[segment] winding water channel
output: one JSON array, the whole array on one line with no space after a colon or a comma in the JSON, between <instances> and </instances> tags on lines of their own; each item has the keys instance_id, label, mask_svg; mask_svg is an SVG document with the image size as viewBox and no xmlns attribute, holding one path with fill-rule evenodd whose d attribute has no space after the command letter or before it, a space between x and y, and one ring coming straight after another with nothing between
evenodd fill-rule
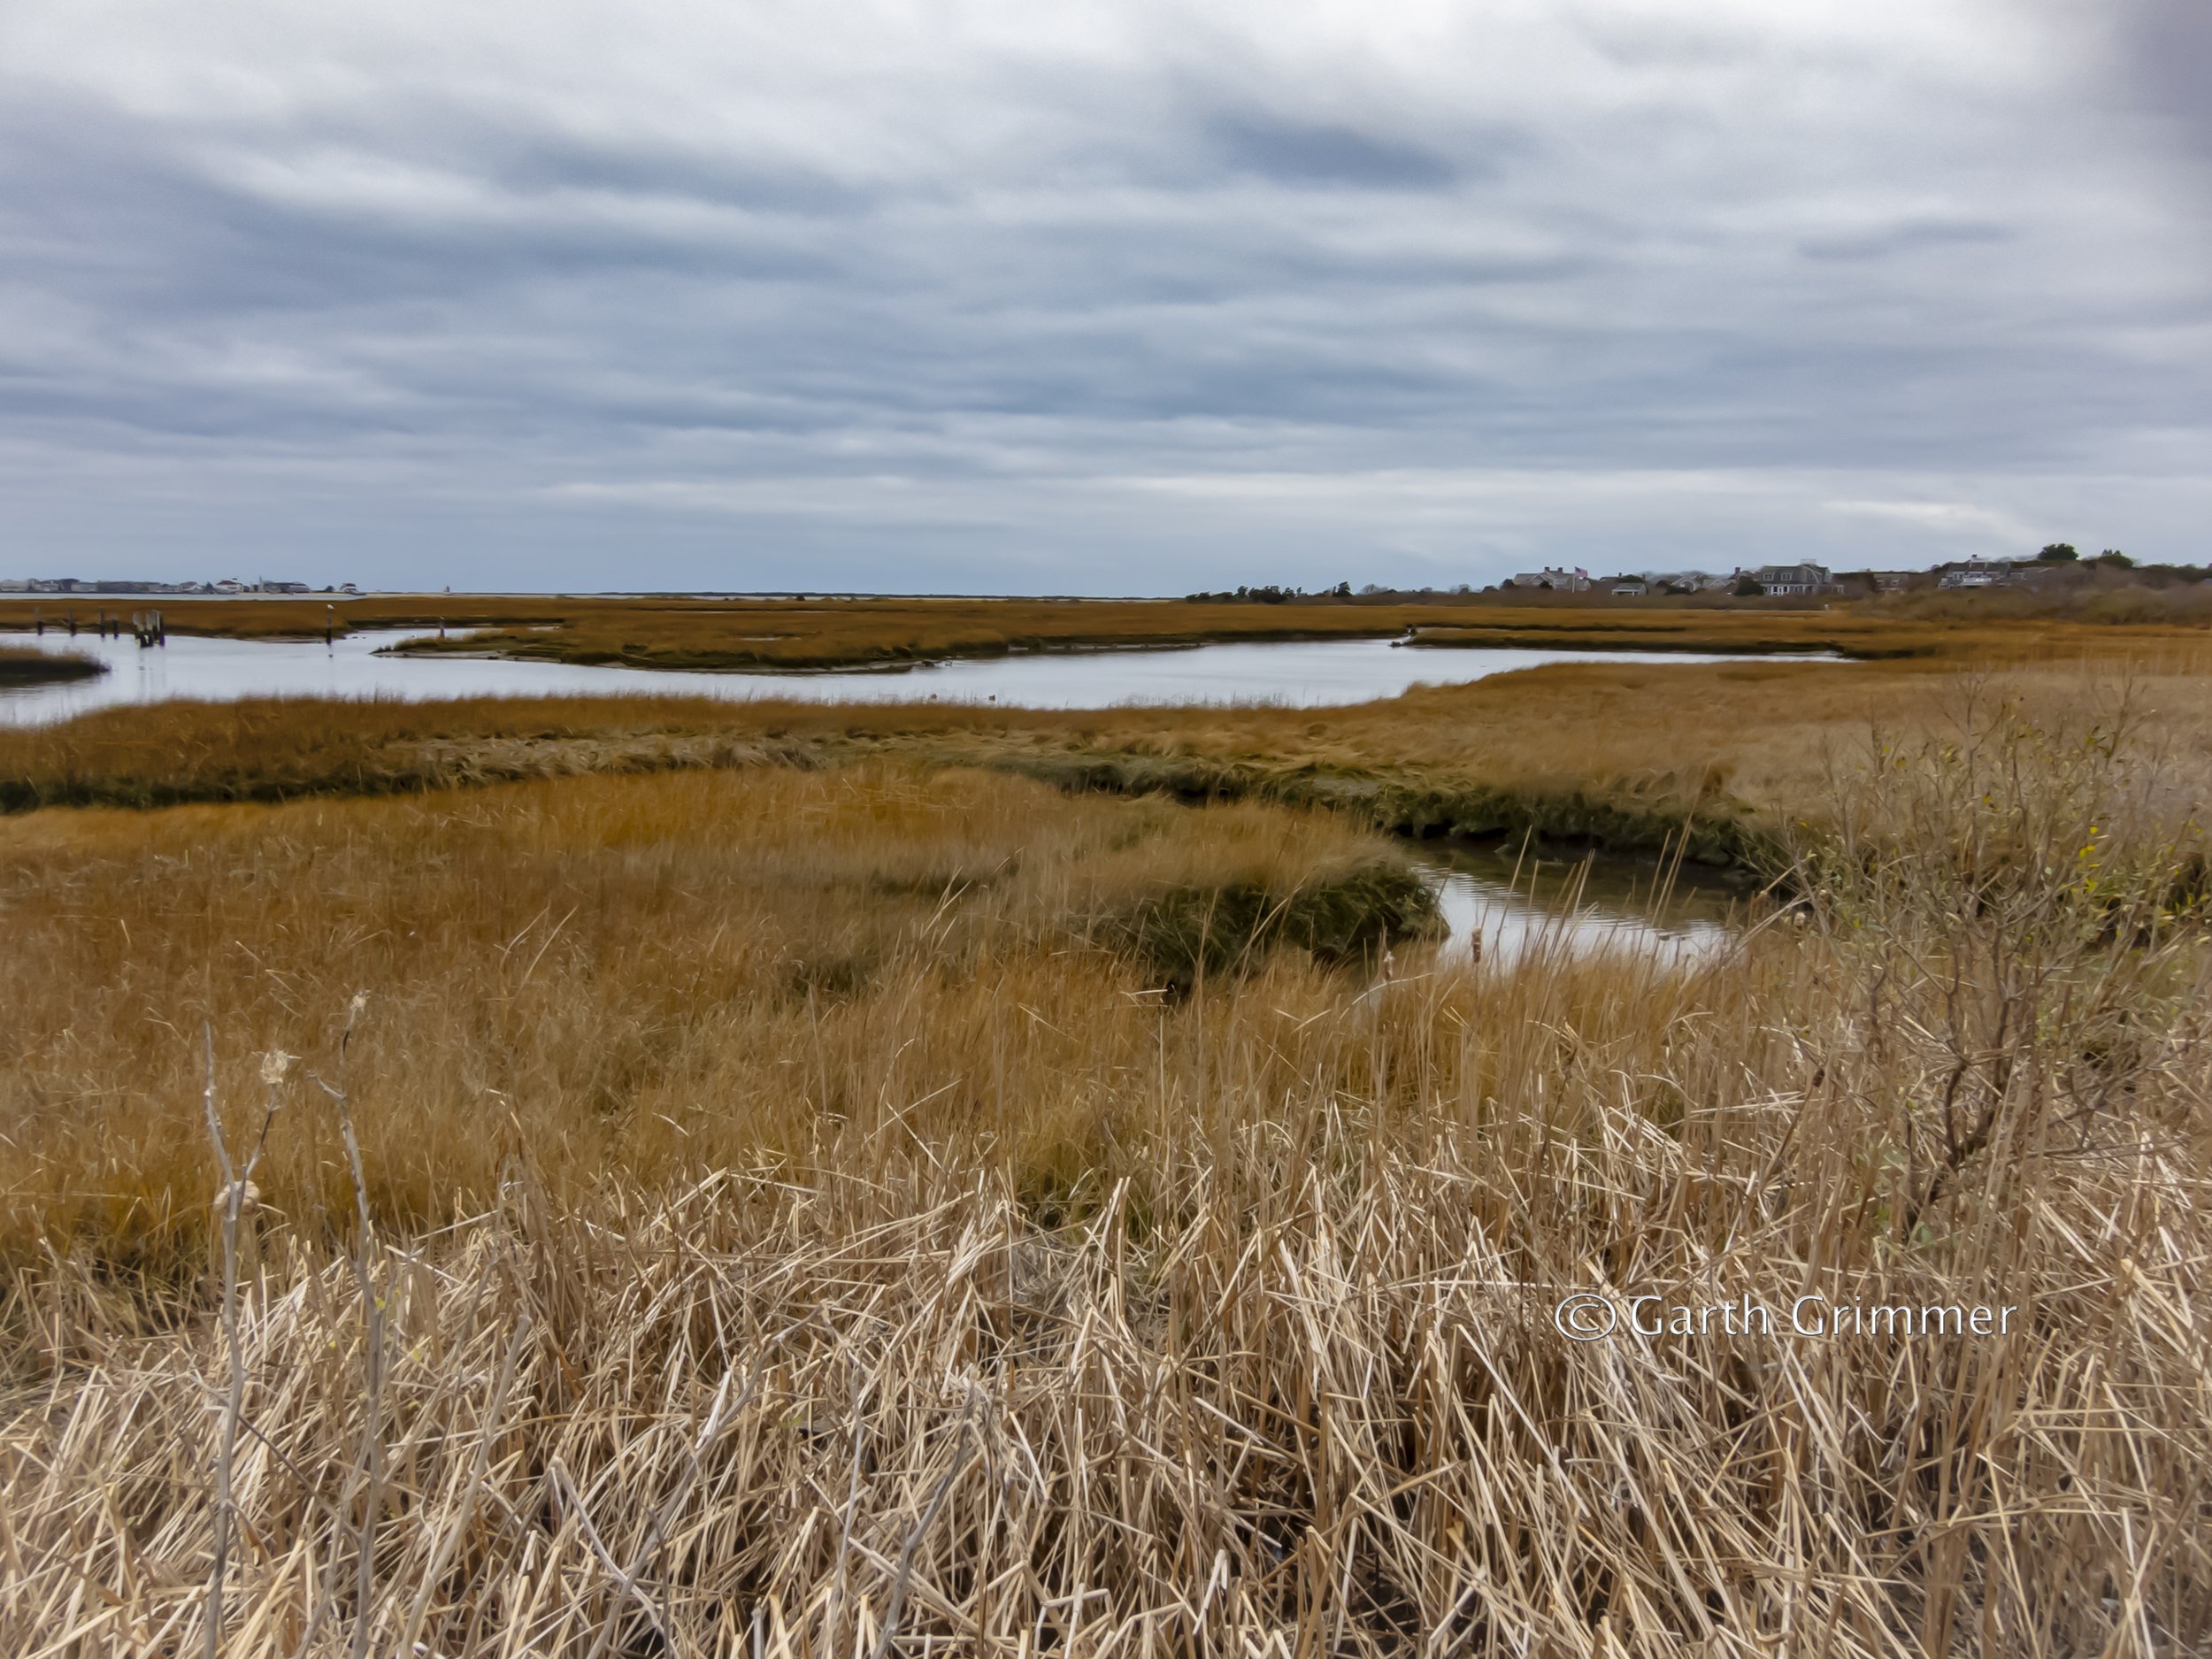
<instances>
[{"instance_id":1,"label":"winding water channel","mask_svg":"<svg viewBox=\"0 0 2212 1659\"><path fill-rule=\"evenodd\" d=\"M400 634L365 632L325 643L173 636L164 648L55 632L0 639L100 658L111 672L94 680L0 690L0 726L43 726L104 707L176 700L231 701L260 696L426 699L484 696L657 695L881 703L934 700L1057 709L1205 703L1341 706L1398 695L1419 684L1460 684L1548 662L1655 661L1648 654L1496 649L1411 649L1375 640L1219 644L1185 649L1051 653L951 662L902 672L722 673L656 671L463 657L380 655ZM1448 949L1499 962L1548 947L1578 954L1624 947L1654 950L1671 960L1695 960L1726 942L1732 889L1691 877L1663 895L1656 871L1630 861L1475 848L1421 849L1432 876L1451 934ZM1699 656L1668 656L1675 663L1718 660Z\"/></svg>"},{"instance_id":2,"label":"winding water channel","mask_svg":"<svg viewBox=\"0 0 2212 1659\"><path fill-rule=\"evenodd\" d=\"M1500 649L1409 649L1381 640L1214 644L1184 649L1053 652L949 662L902 672L861 671L799 673L675 672L467 657L381 655L402 634L362 632L334 642L246 641L175 635L161 648L50 631L44 635L0 634L6 641L97 657L111 670L96 680L0 691L0 724L41 726L105 706L176 700L229 701L264 696L434 698L646 694L817 702L906 703L933 699L1046 709L1104 708L1125 704L1271 703L1304 707L1351 704L1398 695L1418 684L1457 684L1553 661L1655 661L1649 654ZM1671 655L1663 660L1679 663L1720 660L1701 656Z\"/></svg>"}]
</instances>

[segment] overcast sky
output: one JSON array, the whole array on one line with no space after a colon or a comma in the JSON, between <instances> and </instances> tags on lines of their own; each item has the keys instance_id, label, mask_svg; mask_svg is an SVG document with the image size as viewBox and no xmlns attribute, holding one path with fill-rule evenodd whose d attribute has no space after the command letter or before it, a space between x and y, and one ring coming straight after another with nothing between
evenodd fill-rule
<instances>
[{"instance_id":1,"label":"overcast sky","mask_svg":"<svg viewBox=\"0 0 2212 1659\"><path fill-rule=\"evenodd\" d=\"M2027 551L2056 537L2166 560L2212 558L2212 8L2200 0L1268 0L1019 4L370 0L4 0L0 49L0 574L288 577L389 586L1166 592L1245 582L1480 584L1531 564L1717 568L1803 556L1851 567Z\"/></svg>"}]
</instances>

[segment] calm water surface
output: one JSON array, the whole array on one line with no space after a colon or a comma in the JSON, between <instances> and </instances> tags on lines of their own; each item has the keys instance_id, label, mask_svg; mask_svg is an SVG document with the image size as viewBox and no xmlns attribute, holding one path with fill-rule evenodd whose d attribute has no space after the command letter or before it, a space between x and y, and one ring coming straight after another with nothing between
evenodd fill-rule
<instances>
[{"instance_id":1,"label":"calm water surface","mask_svg":"<svg viewBox=\"0 0 2212 1659\"><path fill-rule=\"evenodd\" d=\"M1515 847L1422 848L1419 856L1439 885L1439 898L1449 930L1447 954L1477 951L1483 961L1507 964L1532 952L1556 950L1578 956L1616 949L1655 954L1663 962L1689 964L1719 953L1735 935L1746 895L1742 886L1693 866L1684 865L1670 885L1656 861L1575 854L1532 848L1524 854Z\"/></svg>"},{"instance_id":2,"label":"calm water surface","mask_svg":"<svg viewBox=\"0 0 2212 1659\"><path fill-rule=\"evenodd\" d=\"M1103 708L1120 704L1271 703L1304 707L1354 703L1398 695L1418 684L1458 684L1551 661L1702 662L1720 659L1691 655L1394 649L1388 641L1266 642L1169 649L1055 654L949 663L905 672L702 673L464 658L378 656L399 634L364 632L326 645L175 636L162 649L55 633L5 636L22 643L100 657L111 670L96 680L0 691L0 725L43 725L102 707L180 699L225 701L257 696L426 699L494 695L654 694L855 703L966 702L1037 708ZM1670 959L1694 959L1721 949L1740 891L1686 871L1663 896L1657 870L1647 863L1479 848L1422 849L1451 933L1448 949L1503 962L1550 943L1576 955L1620 946L1653 950Z\"/></svg>"},{"instance_id":3,"label":"calm water surface","mask_svg":"<svg viewBox=\"0 0 2212 1659\"><path fill-rule=\"evenodd\" d=\"M1398 649L1381 640L1219 644L1187 649L1046 654L949 663L903 672L710 673L465 658L379 656L400 634L363 632L326 645L173 636L165 647L142 650L131 641L50 633L4 635L11 641L100 657L111 670L96 680L0 691L0 725L43 725L104 706L181 699L227 701L260 696L426 699L503 695L650 694L818 702L907 703L931 699L1060 710L1140 704L1271 703L1301 707L1348 704L1396 695L1418 684L1456 684L1555 660L1701 663L1718 659L1692 655Z\"/></svg>"}]
</instances>

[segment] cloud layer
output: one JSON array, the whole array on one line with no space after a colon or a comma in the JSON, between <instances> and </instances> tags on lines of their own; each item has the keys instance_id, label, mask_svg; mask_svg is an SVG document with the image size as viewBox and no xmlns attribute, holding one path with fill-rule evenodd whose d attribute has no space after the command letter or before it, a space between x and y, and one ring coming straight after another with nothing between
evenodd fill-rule
<instances>
[{"instance_id":1,"label":"cloud layer","mask_svg":"<svg viewBox=\"0 0 2212 1659\"><path fill-rule=\"evenodd\" d=\"M1483 581L1535 558L1619 569L1809 555L1855 565L2017 549L2055 536L2162 558L2202 558L2212 421L2212 132L2200 12L2163 0L2101 12L2035 0L1502 0L1493 4L873 4L365 6L20 0L0 14L0 456L8 566L93 574L294 574L400 585L1175 591L1245 580Z\"/></svg>"}]
</instances>

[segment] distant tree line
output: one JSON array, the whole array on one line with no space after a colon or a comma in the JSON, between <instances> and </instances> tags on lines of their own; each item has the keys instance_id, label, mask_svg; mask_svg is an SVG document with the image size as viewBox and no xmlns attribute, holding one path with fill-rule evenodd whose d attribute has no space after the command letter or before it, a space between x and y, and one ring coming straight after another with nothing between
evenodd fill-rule
<instances>
[{"instance_id":1,"label":"distant tree line","mask_svg":"<svg viewBox=\"0 0 2212 1659\"><path fill-rule=\"evenodd\" d=\"M2044 546L2035 557L2039 563L2078 562L2081 556L2072 543L2055 542ZM2135 567L2135 561L2119 549L2107 548L2090 563L2112 568L2131 569ZM2181 565L2155 565L2148 568L2181 573L2187 572L2201 573L2201 567Z\"/></svg>"},{"instance_id":2,"label":"distant tree line","mask_svg":"<svg viewBox=\"0 0 2212 1659\"><path fill-rule=\"evenodd\" d=\"M1187 603L1248 603L1271 604L1318 601L1326 602L1348 600L1354 595L1349 581L1341 581L1334 587L1313 592L1300 588L1269 585L1256 587L1241 585L1233 591L1197 592L1185 595Z\"/></svg>"}]
</instances>

